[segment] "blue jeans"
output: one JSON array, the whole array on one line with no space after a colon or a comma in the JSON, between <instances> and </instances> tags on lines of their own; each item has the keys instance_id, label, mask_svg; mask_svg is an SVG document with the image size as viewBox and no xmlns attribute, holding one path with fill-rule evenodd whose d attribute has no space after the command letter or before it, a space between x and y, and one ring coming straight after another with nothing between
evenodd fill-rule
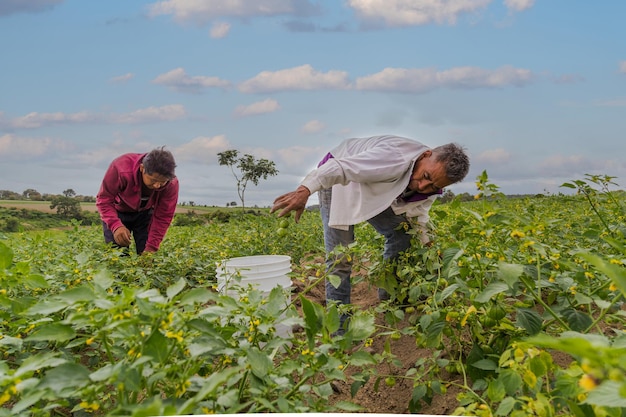
<instances>
[{"instance_id":1,"label":"blue jeans","mask_svg":"<svg viewBox=\"0 0 626 417\"><path fill-rule=\"evenodd\" d=\"M336 275L341 278L341 284L336 289L327 279L326 284L326 301L333 301L343 304L351 304L351 287L350 278L353 264L344 257L328 255L339 245L346 246L354 242L354 226L350 226L348 230L341 230L328 227L330 204L332 197L332 189L319 190L319 201L324 233L325 250L327 254L326 265L328 274ZM377 232L385 237L383 260L391 260L410 247L412 236L398 226L408 221L404 215L396 215L390 207L367 221ZM388 293L379 287L379 299L388 299ZM347 318L342 314L341 321L342 326Z\"/></svg>"}]
</instances>

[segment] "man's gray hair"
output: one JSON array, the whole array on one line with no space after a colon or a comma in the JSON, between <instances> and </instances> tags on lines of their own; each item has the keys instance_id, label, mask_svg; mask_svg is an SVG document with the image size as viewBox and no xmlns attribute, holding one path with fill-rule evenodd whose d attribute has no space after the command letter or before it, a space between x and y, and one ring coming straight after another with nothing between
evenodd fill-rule
<instances>
[{"instance_id":1,"label":"man's gray hair","mask_svg":"<svg viewBox=\"0 0 626 417\"><path fill-rule=\"evenodd\" d=\"M444 163L447 178L453 183L456 183L462 181L468 173L470 165L469 158L465 152L465 149L461 146L455 143L450 143L433 148L432 151L436 161Z\"/></svg>"}]
</instances>

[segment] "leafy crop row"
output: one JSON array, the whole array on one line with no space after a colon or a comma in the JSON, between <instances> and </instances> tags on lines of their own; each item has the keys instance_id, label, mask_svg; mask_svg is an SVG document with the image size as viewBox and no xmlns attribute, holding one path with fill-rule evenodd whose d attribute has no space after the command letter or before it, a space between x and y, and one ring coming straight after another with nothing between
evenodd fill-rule
<instances>
[{"instance_id":1,"label":"leafy crop row","mask_svg":"<svg viewBox=\"0 0 626 417\"><path fill-rule=\"evenodd\" d=\"M611 177L593 177L565 184L578 194L509 200L502 197L484 173L477 180L478 199L470 203L454 202L433 207L437 239L430 249L416 245L393 265L381 261L381 239L367 224L357 227L357 244L344 249L373 284L387 288L394 298L371 309L351 311L350 329L344 336L333 336L339 324L339 308L318 304L307 297L308 291L324 280L336 281L324 272L321 222L315 213L306 213L299 224L287 227L272 216L232 216L227 223L213 221L200 225L171 227L159 253L137 257L103 245L99 227L73 227L63 238L46 233L5 235L0 245L0 415L62 415L88 413L96 415L158 415L254 412L358 411L358 405L332 401L334 382L349 382L354 394L372 379L394 385L394 378L376 373L376 364L395 361L393 351L373 353L363 349L375 337L412 336L417 345L432 349L432 356L418 361L401 377L411 382L414 390L406 408L413 413L453 385L460 387L458 415L534 415L621 416L626 408L626 377L623 298L626 291L625 209L623 193L610 192ZM276 287L269 295L243 287L233 296L216 291L216 266L226 258L258 254L289 254L293 261L292 279L304 288L298 295ZM555 351L567 354L566 363L555 360ZM304 331L289 331L295 325Z\"/></svg>"}]
</instances>

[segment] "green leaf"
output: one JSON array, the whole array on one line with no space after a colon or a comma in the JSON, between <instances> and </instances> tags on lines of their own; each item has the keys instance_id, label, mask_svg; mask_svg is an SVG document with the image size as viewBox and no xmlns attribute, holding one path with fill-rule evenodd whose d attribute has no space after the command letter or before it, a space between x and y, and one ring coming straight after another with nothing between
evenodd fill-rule
<instances>
[{"instance_id":1,"label":"green leaf","mask_svg":"<svg viewBox=\"0 0 626 417\"><path fill-rule=\"evenodd\" d=\"M489 359L482 359L472 363L471 366L473 366L479 369L488 371L492 371L497 369L497 365L493 360Z\"/></svg>"},{"instance_id":2,"label":"green leaf","mask_svg":"<svg viewBox=\"0 0 626 417\"><path fill-rule=\"evenodd\" d=\"M323 321L323 317L324 313L320 305L314 303L305 297L300 294L299 298L301 302L305 321L305 328L309 342L310 346L308 347L312 347L311 343L314 343L313 337L321 330Z\"/></svg>"},{"instance_id":3,"label":"green leaf","mask_svg":"<svg viewBox=\"0 0 626 417\"><path fill-rule=\"evenodd\" d=\"M84 366L76 363L69 363L69 362L60 365L47 371L38 388L43 389L49 389L57 393L62 393L63 390L71 388L75 389L86 385L90 383L89 372Z\"/></svg>"},{"instance_id":4,"label":"green leaf","mask_svg":"<svg viewBox=\"0 0 626 417\"><path fill-rule=\"evenodd\" d=\"M182 415L187 414L191 414L195 405L199 402L203 400L208 396L217 396L217 391L219 387L229 382L229 384L233 384L237 383L237 378L233 378L233 376L240 372L241 368L237 366L232 366L217 372L212 373L209 377L201 381L201 388L194 397L190 398L176 413Z\"/></svg>"},{"instance_id":5,"label":"green leaf","mask_svg":"<svg viewBox=\"0 0 626 417\"><path fill-rule=\"evenodd\" d=\"M351 317L349 321L349 325L348 329L351 334L354 341L362 340L368 338L375 330L375 320L373 316L369 315L362 314L358 314Z\"/></svg>"},{"instance_id":6,"label":"green leaf","mask_svg":"<svg viewBox=\"0 0 626 417\"><path fill-rule=\"evenodd\" d=\"M542 325L542 319L537 312L529 309L523 309L519 308L521 309L517 309L516 320L518 325L526 330L529 335L533 335L537 334L541 331Z\"/></svg>"},{"instance_id":7,"label":"green leaf","mask_svg":"<svg viewBox=\"0 0 626 417\"><path fill-rule=\"evenodd\" d=\"M522 388L523 382L521 376L516 371L509 369L503 369L498 376L498 378L502 383L507 394L508 395L513 395L517 392Z\"/></svg>"},{"instance_id":8,"label":"green leaf","mask_svg":"<svg viewBox=\"0 0 626 417\"><path fill-rule=\"evenodd\" d=\"M506 282L509 288L513 288L516 283L518 282L520 277L524 271L524 266L519 264L513 264L501 262L498 265L498 279Z\"/></svg>"},{"instance_id":9,"label":"green leaf","mask_svg":"<svg viewBox=\"0 0 626 417\"><path fill-rule=\"evenodd\" d=\"M20 279L21 284L28 288L36 289L39 288L48 288L49 284L43 276L39 274L30 274Z\"/></svg>"},{"instance_id":10,"label":"green leaf","mask_svg":"<svg viewBox=\"0 0 626 417\"><path fill-rule=\"evenodd\" d=\"M101 270L94 275L92 282L96 285L105 290L111 287L114 282L113 276L111 272L107 270Z\"/></svg>"},{"instance_id":11,"label":"green leaf","mask_svg":"<svg viewBox=\"0 0 626 417\"><path fill-rule=\"evenodd\" d=\"M341 277L331 274L332 275L328 275L326 278L330 284L337 288L340 286L341 282Z\"/></svg>"},{"instance_id":12,"label":"green leaf","mask_svg":"<svg viewBox=\"0 0 626 417\"><path fill-rule=\"evenodd\" d=\"M504 283L499 282L495 282L487 285L481 293L476 296L475 301L479 303L486 303L492 299L492 297L499 294L507 291L509 287Z\"/></svg>"},{"instance_id":13,"label":"green leaf","mask_svg":"<svg viewBox=\"0 0 626 417\"><path fill-rule=\"evenodd\" d=\"M506 397L506 392L504 386L500 380L496 379L491 381L490 380L487 391L487 395L491 402L496 403L501 401Z\"/></svg>"},{"instance_id":14,"label":"green leaf","mask_svg":"<svg viewBox=\"0 0 626 417\"><path fill-rule=\"evenodd\" d=\"M377 363L377 362L371 354L362 350L358 350L352 354L349 359L351 365L353 365L357 367L361 367Z\"/></svg>"},{"instance_id":15,"label":"green leaf","mask_svg":"<svg viewBox=\"0 0 626 417\"><path fill-rule=\"evenodd\" d=\"M204 303L208 301L210 297L211 291L205 288L193 288L185 293L180 300L180 305L192 305L196 303Z\"/></svg>"},{"instance_id":16,"label":"green leaf","mask_svg":"<svg viewBox=\"0 0 626 417\"><path fill-rule=\"evenodd\" d=\"M596 255L588 253L581 253L580 256L588 262L593 265L601 272L608 276L624 295L626 295L626 269L620 265L611 264L610 262Z\"/></svg>"},{"instance_id":17,"label":"green leaf","mask_svg":"<svg viewBox=\"0 0 626 417\"><path fill-rule=\"evenodd\" d=\"M346 401L341 400L334 404L336 405L334 406L341 410L351 412L358 412L363 410L363 407L360 406L356 404Z\"/></svg>"},{"instance_id":18,"label":"green leaf","mask_svg":"<svg viewBox=\"0 0 626 417\"><path fill-rule=\"evenodd\" d=\"M450 296L455 293L460 286L458 284L454 284L447 287L442 291L438 300L440 302L444 301L446 299Z\"/></svg>"},{"instance_id":19,"label":"green leaf","mask_svg":"<svg viewBox=\"0 0 626 417\"><path fill-rule=\"evenodd\" d=\"M144 356L150 356L155 361L164 364L168 359L168 353L170 342L170 340L163 335L158 331L154 331L145 343L143 353Z\"/></svg>"},{"instance_id":20,"label":"green leaf","mask_svg":"<svg viewBox=\"0 0 626 417\"><path fill-rule=\"evenodd\" d=\"M180 278L176 283L172 285L167 288L166 293L168 297L170 300L172 299L184 289L187 284L186 280L184 278Z\"/></svg>"},{"instance_id":21,"label":"green leaf","mask_svg":"<svg viewBox=\"0 0 626 417\"><path fill-rule=\"evenodd\" d=\"M12 249L6 245L4 243L0 242L0 269L8 269L11 265L13 261L13 257L14 255Z\"/></svg>"},{"instance_id":22,"label":"green leaf","mask_svg":"<svg viewBox=\"0 0 626 417\"><path fill-rule=\"evenodd\" d=\"M262 379L268 375L273 368L273 363L270 359L268 355L262 352L256 347L252 347L247 353L248 363L250 364L252 373L259 378Z\"/></svg>"},{"instance_id":23,"label":"green leaf","mask_svg":"<svg viewBox=\"0 0 626 417\"><path fill-rule=\"evenodd\" d=\"M619 407L621 408L626 407L626 397L620 395L620 390L624 384L616 381L606 380L588 394L587 398L581 403L586 404L609 407Z\"/></svg>"},{"instance_id":24,"label":"green leaf","mask_svg":"<svg viewBox=\"0 0 626 417\"><path fill-rule=\"evenodd\" d=\"M71 339L76 336L74 329L70 326L58 323L53 323L51 324L43 325L26 338L25 341L48 341L63 342Z\"/></svg>"},{"instance_id":25,"label":"green leaf","mask_svg":"<svg viewBox=\"0 0 626 417\"><path fill-rule=\"evenodd\" d=\"M512 411L516 401L515 398L511 397L507 397L502 400L497 409L495 413L496 416L507 416Z\"/></svg>"},{"instance_id":26,"label":"green leaf","mask_svg":"<svg viewBox=\"0 0 626 417\"><path fill-rule=\"evenodd\" d=\"M571 330L576 331L582 332L589 328L593 322L591 317L587 314L581 311L577 310L573 308L563 309L562 313L566 320Z\"/></svg>"},{"instance_id":27,"label":"green leaf","mask_svg":"<svg viewBox=\"0 0 626 417\"><path fill-rule=\"evenodd\" d=\"M32 372L38 371L48 367L55 367L67 362L67 360L59 357L60 353L46 352L47 353L37 354L27 357L15 373L15 377L23 378Z\"/></svg>"},{"instance_id":28,"label":"green leaf","mask_svg":"<svg viewBox=\"0 0 626 417\"><path fill-rule=\"evenodd\" d=\"M69 289L57 295L56 298L65 301L69 305L71 305L80 302L92 301L96 298L94 293L92 289L86 286L82 286Z\"/></svg>"},{"instance_id":29,"label":"green leaf","mask_svg":"<svg viewBox=\"0 0 626 417\"><path fill-rule=\"evenodd\" d=\"M55 313L67 307L67 303L59 300L48 300L46 301L40 302L34 305L29 308L23 313L26 315L40 315L47 316L53 313Z\"/></svg>"}]
</instances>

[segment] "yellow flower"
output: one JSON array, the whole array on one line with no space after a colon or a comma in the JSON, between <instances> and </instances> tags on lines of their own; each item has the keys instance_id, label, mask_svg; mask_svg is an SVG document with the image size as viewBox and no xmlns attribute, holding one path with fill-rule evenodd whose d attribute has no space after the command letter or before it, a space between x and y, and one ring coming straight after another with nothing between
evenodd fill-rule
<instances>
[{"instance_id":1,"label":"yellow flower","mask_svg":"<svg viewBox=\"0 0 626 417\"><path fill-rule=\"evenodd\" d=\"M11 395L6 391L1 395L0 396L0 405L2 405L9 401L11 399Z\"/></svg>"},{"instance_id":2,"label":"yellow flower","mask_svg":"<svg viewBox=\"0 0 626 417\"><path fill-rule=\"evenodd\" d=\"M613 283L611 283L609 287L609 290L612 291L616 291L617 289L616 285Z\"/></svg>"},{"instance_id":3,"label":"yellow flower","mask_svg":"<svg viewBox=\"0 0 626 417\"><path fill-rule=\"evenodd\" d=\"M585 277L587 277L589 279L593 279L594 277L593 273L587 271L585 272L584 273Z\"/></svg>"},{"instance_id":4,"label":"yellow flower","mask_svg":"<svg viewBox=\"0 0 626 417\"><path fill-rule=\"evenodd\" d=\"M613 264L618 265L622 265L622 261L621 261L617 259L610 259L610 263Z\"/></svg>"},{"instance_id":5,"label":"yellow flower","mask_svg":"<svg viewBox=\"0 0 626 417\"><path fill-rule=\"evenodd\" d=\"M470 314L475 313L477 310L475 306L473 305L469 307L465 315L461 321L460 324L463 328L465 326L468 318Z\"/></svg>"},{"instance_id":6,"label":"yellow flower","mask_svg":"<svg viewBox=\"0 0 626 417\"><path fill-rule=\"evenodd\" d=\"M525 237L525 233L521 231L517 230L513 230L510 234L511 237L516 238L521 238Z\"/></svg>"},{"instance_id":7,"label":"yellow flower","mask_svg":"<svg viewBox=\"0 0 626 417\"><path fill-rule=\"evenodd\" d=\"M85 345L91 345L94 341L94 337L90 337L92 338L88 338L85 343L87 344Z\"/></svg>"},{"instance_id":8,"label":"yellow flower","mask_svg":"<svg viewBox=\"0 0 626 417\"><path fill-rule=\"evenodd\" d=\"M588 374L584 374L580 379L578 383L580 387L587 391L590 391L596 388L597 384L597 380Z\"/></svg>"}]
</instances>

